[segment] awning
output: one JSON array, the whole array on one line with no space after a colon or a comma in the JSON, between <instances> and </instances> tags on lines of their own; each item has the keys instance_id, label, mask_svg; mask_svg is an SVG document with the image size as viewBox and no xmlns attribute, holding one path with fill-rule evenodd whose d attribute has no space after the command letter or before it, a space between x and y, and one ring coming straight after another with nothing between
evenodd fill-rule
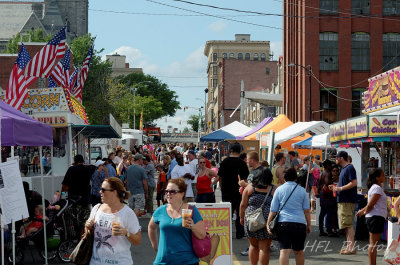
<instances>
[{"instance_id":1,"label":"awning","mask_svg":"<svg viewBox=\"0 0 400 265\"><path fill-rule=\"evenodd\" d=\"M72 129L79 134L81 134L88 138L121 138L111 125L71 125Z\"/></svg>"},{"instance_id":2,"label":"awning","mask_svg":"<svg viewBox=\"0 0 400 265\"><path fill-rule=\"evenodd\" d=\"M245 94L245 98L250 100L261 104L267 106L276 106L281 107L283 103L283 98L282 94L274 94L256 91L246 91Z\"/></svg>"},{"instance_id":3,"label":"awning","mask_svg":"<svg viewBox=\"0 0 400 265\"><path fill-rule=\"evenodd\" d=\"M262 128L266 126L268 124L273 121L273 119L272 117L268 117L266 118L254 128L244 134L241 135L236 137L236 139L238 139L242 140L246 137L258 131Z\"/></svg>"},{"instance_id":4,"label":"awning","mask_svg":"<svg viewBox=\"0 0 400 265\"><path fill-rule=\"evenodd\" d=\"M274 142L276 146L277 145L288 140L306 133L310 131L317 135L327 133L329 130L329 124L323 121L312 121L310 122L298 122L276 133Z\"/></svg>"},{"instance_id":5,"label":"awning","mask_svg":"<svg viewBox=\"0 0 400 265\"><path fill-rule=\"evenodd\" d=\"M217 142L228 139L233 139L237 138L233 135L223 130L219 129L219 130L213 132L200 138L200 142Z\"/></svg>"},{"instance_id":6,"label":"awning","mask_svg":"<svg viewBox=\"0 0 400 265\"><path fill-rule=\"evenodd\" d=\"M328 139L328 133L324 133L326 134L316 135L315 135L302 141L292 144L292 147L298 149L311 149L311 148L315 149L319 149L332 148L330 143Z\"/></svg>"}]
</instances>

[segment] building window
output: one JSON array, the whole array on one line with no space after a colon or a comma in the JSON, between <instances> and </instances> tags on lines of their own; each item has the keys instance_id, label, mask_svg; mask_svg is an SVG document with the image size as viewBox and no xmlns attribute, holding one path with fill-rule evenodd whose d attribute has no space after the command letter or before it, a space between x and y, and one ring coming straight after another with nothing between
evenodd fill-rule
<instances>
[{"instance_id":1,"label":"building window","mask_svg":"<svg viewBox=\"0 0 400 265\"><path fill-rule=\"evenodd\" d=\"M261 61L266 61L266 55L267 54L263 53L261 55Z\"/></svg>"},{"instance_id":2,"label":"building window","mask_svg":"<svg viewBox=\"0 0 400 265\"><path fill-rule=\"evenodd\" d=\"M334 71L338 70L338 34L333 32L324 32L319 34L319 59L320 63L319 67L321 71Z\"/></svg>"},{"instance_id":3,"label":"building window","mask_svg":"<svg viewBox=\"0 0 400 265\"><path fill-rule=\"evenodd\" d=\"M352 3L352 14L361 15L369 15L370 13L370 0L352 0L351 5Z\"/></svg>"},{"instance_id":4,"label":"building window","mask_svg":"<svg viewBox=\"0 0 400 265\"><path fill-rule=\"evenodd\" d=\"M266 70L266 74L269 75L270 73L270 68L267 67Z\"/></svg>"},{"instance_id":5,"label":"building window","mask_svg":"<svg viewBox=\"0 0 400 265\"><path fill-rule=\"evenodd\" d=\"M254 53L253 59L255 60L253 61L258 61L259 57L258 53Z\"/></svg>"},{"instance_id":6,"label":"building window","mask_svg":"<svg viewBox=\"0 0 400 265\"><path fill-rule=\"evenodd\" d=\"M400 65L400 34L398 33L385 33L387 34L383 34L383 70L386 71L394 68Z\"/></svg>"},{"instance_id":7,"label":"building window","mask_svg":"<svg viewBox=\"0 0 400 265\"><path fill-rule=\"evenodd\" d=\"M217 75L217 66L213 66L213 75Z\"/></svg>"},{"instance_id":8,"label":"building window","mask_svg":"<svg viewBox=\"0 0 400 265\"><path fill-rule=\"evenodd\" d=\"M352 92L352 117L360 116L362 113L362 91L366 90L364 89L366 88L360 88L356 89L353 89Z\"/></svg>"},{"instance_id":9,"label":"building window","mask_svg":"<svg viewBox=\"0 0 400 265\"><path fill-rule=\"evenodd\" d=\"M217 84L218 80L216 79L212 79L212 86L213 88L217 88Z\"/></svg>"},{"instance_id":10,"label":"building window","mask_svg":"<svg viewBox=\"0 0 400 265\"><path fill-rule=\"evenodd\" d=\"M213 62L216 62L217 60L217 55L218 57L217 53L213 53Z\"/></svg>"},{"instance_id":11,"label":"building window","mask_svg":"<svg viewBox=\"0 0 400 265\"><path fill-rule=\"evenodd\" d=\"M320 120L330 123L336 122L337 118L337 90L335 89L327 89L325 88L320 91Z\"/></svg>"},{"instance_id":12,"label":"building window","mask_svg":"<svg viewBox=\"0 0 400 265\"><path fill-rule=\"evenodd\" d=\"M320 14L337 14L338 10L338 0L321 0L319 1L320 9Z\"/></svg>"},{"instance_id":13,"label":"building window","mask_svg":"<svg viewBox=\"0 0 400 265\"><path fill-rule=\"evenodd\" d=\"M250 53L246 53L245 56L245 60L250 60Z\"/></svg>"},{"instance_id":14,"label":"building window","mask_svg":"<svg viewBox=\"0 0 400 265\"><path fill-rule=\"evenodd\" d=\"M227 53L223 53L223 58L226 59L227 59Z\"/></svg>"},{"instance_id":15,"label":"building window","mask_svg":"<svg viewBox=\"0 0 400 265\"><path fill-rule=\"evenodd\" d=\"M383 15L385 16L400 15L400 1L396 0L383 0Z\"/></svg>"},{"instance_id":16,"label":"building window","mask_svg":"<svg viewBox=\"0 0 400 265\"><path fill-rule=\"evenodd\" d=\"M369 71L370 69L370 37L368 33L353 33L352 35L351 58L352 70L355 71Z\"/></svg>"},{"instance_id":17,"label":"building window","mask_svg":"<svg viewBox=\"0 0 400 265\"><path fill-rule=\"evenodd\" d=\"M243 54L242 53L238 53L238 58L239 60L243 60Z\"/></svg>"},{"instance_id":18,"label":"building window","mask_svg":"<svg viewBox=\"0 0 400 265\"><path fill-rule=\"evenodd\" d=\"M229 56L230 59L234 59L234 53L230 53Z\"/></svg>"}]
</instances>

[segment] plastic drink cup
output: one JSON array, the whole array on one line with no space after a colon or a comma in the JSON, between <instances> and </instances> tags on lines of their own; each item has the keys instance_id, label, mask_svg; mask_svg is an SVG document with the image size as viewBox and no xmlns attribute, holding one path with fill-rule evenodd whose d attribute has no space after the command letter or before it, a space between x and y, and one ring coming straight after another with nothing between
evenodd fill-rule
<instances>
[{"instance_id":1,"label":"plastic drink cup","mask_svg":"<svg viewBox=\"0 0 400 265\"><path fill-rule=\"evenodd\" d=\"M186 222L186 218L190 218L192 215L192 209L182 209L182 227L187 227Z\"/></svg>"},{"instance_id":2,"label":"plastic drink cup","mask_svg":"<svg viewBox=\"0 0 400 265\"><path fill-rule=\"evenodd\" d=\"M333 197L337 197L337 192L335 191L333 191ZM337 185L336 183L334 184L333 185L334 188L338 186Z\"/></svg>"},{"instance_id":3,"label":"plastic drink cup","mask_svg":"<svg viewBox=\"0 0 400 265\"><path fill-rule=\"evenodd\" d=\"M115 228L120 226L120 218L117 216L116 215L112 223L112 235L117 235L115 234L116 232Z\"/></svg>"}]
</instances>

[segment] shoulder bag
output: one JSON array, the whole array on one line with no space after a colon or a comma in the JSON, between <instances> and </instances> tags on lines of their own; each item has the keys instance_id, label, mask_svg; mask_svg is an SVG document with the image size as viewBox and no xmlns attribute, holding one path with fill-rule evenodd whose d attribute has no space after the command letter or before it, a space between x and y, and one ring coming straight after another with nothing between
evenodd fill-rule
<instances>
[{"instance_id":1,"label":"shoulder bag","mask_svg":"<svg viewBox=\"0 0 400 265\"><path fill-rule=\"evenodd\" d=\"M191 233L192 241L192 247L196 256L200 258L202 258L208 256L211 252L211 240L210 236L208 232L206 233L206 237L202 239L199 239L195 236L193 232ZM194 208L195 207L191 205L190 207L192 210L192 215L193 217Z\"/></svg>"},{"instance_id":2,"label":"shoulder bag","mask_svg":"<svg viewBox=\"0 0 400 265\"><path fill-rule=\"evenodd\" d=\"M72 252L69 258L70 258L71 262L78 265L84 265L89 264L92 256L93 245L94 241L94 228L88 230L83 234L81 239L75 248ZM95 219L97 212L102 204L99 204L99 205L94 216L94 220Z\"/></svg>"},{"instance_id":3,"label":"shoulder bag","mask_svg":"<svg viewBox=\"0 0 400 265\"><path fill-rule=\"evenodd\" d=\"M267 199L270 195L272 191L273 187L273 185L272 185L263 202L259 208L250 212L245 213L245 216L249 231L251 232L255 232L265 227L266 223L266 221L263 214L263 207Z\"/></svg>"},{"instance_id":4,"label":"shoulder bag","mask_svg":"<svg viewBox=\"0 0 400 265\"><path fill-rule=\"evenodd\" d=\"M296 189L299 184L295 184L297 185L295 186L290 194L283 205L279 210L271 221L269 225L270 230L272 233L276 233L277 232L279 216L281 211L284 207L293 193L295 189Z\"/></svg>"}]
</instances>

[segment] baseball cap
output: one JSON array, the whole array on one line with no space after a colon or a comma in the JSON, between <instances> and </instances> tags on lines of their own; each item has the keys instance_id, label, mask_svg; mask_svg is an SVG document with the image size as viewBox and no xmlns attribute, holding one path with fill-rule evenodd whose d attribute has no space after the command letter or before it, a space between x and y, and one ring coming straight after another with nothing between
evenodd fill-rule
<instances>
[{"instance_id":1,"label":"baseball cap","mask_svg":"<svg viewBox=\"0 0 400 265\"><path fill-rule=\"evenodd\" d=\"M95 167L99 167L99 166L104 164L105 162L101 160L99 160L95 163Z\"/></svg>"},{"instance_id":2,"label":"baseball cap","mask_svg":"<svg viewBox=\"0 0 400 265\"><path fill-rule=\"evenodd\" d=\"M336 158L342 157L343 158L347 161L348 157L348 153L345 151L339 151L337 154Z\"/></svg>"},{"instance_id":3,"label":"baseball cap","mask_svg":"<svg viewBox=\"0 0 400 265\"><path fill-rule=\"evenodd\" d=\"M321 160L320 155L316 155L315 158L316 160L320 160L320 158Z\"/></svg>"},{"instance_id":4,"label":"baseball cap","mask_svg":"<svg viewBox=\"0 0 400 265\"><path fill-rule=\"evenodd\" d=\"M156 167L163 167L163 164L159 163L159 165L158 163Z\"/></svg>"},{"instance_id":5,"label":"baseball cap","mask_svg":"<svg viewBox=\"0 0 400 265\"><path fill-rule=\"evenodd\" d=\"M195 152L193 150L189 150L188 153L189 154L195 155Z\"/></svg>"},{"instance_id":6,"label":"baseball cap","mask_svg":"<svg viewBox=\"0 0 400 265\"><path fill-rule=\"evenodd\" d=\"M143 159L144 158L142 154L138 153L139 154L135 154L134 159L136 161L140 159Z\"/></svg>"}]
</instances>

